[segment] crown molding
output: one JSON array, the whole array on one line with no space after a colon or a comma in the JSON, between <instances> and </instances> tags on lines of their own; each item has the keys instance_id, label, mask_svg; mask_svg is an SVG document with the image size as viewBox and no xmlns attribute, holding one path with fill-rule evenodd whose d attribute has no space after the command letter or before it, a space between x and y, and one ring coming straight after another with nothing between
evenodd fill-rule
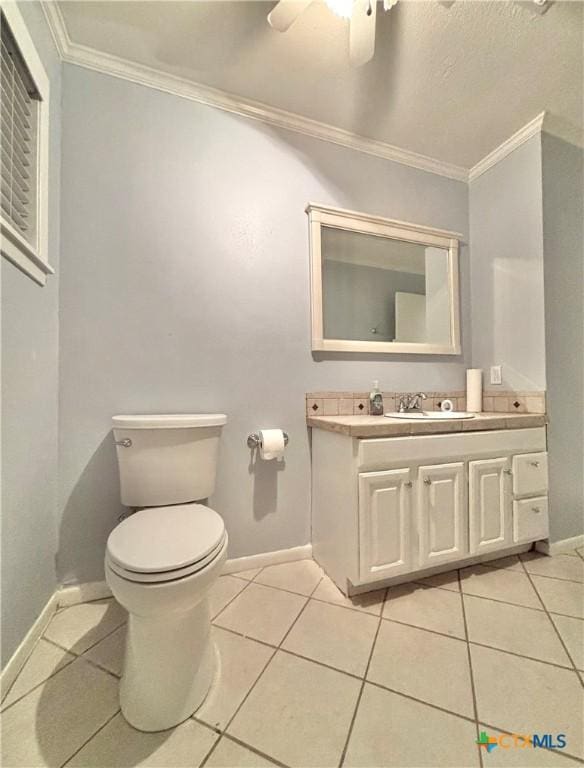
<instances>
[{"instance_id":1,"label":"crown molding","mask_svg":"<svg viewBox=\"0 0 584 768\"><path fill-rule=\"evenodd\" d=\"M252 100L244 98L173 75L73 42L69 37L64 19L58 4L55 0L46 0L41 3L58 52L63 61L210 106L225 111L259 121L266 124L338 145L387 160L462 182L468 182L468 171L464 167L442 161L377 140L365 137L340 128Z\"/></svg>"},{"instance_id":2,"label":"crown molding","mask_svg":"<svg viewBox=\"0 0 584 768\"><path fill-rule=\"evenodd\" d=\"M468 173L468 181L473 181L499 162L531 138L542 131L546 112L543 111L528 123L497 147L471 168Z\"/></svg>"}]
</instances>

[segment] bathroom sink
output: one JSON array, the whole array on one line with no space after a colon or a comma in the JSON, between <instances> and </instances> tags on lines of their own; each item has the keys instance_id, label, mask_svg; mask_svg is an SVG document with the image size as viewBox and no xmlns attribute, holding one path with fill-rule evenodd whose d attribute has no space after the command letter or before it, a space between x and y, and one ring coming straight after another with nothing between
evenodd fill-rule
<instances>
[{"instance_id":1,"label":"bathroom sink","mask_svg":"<svg viewBox=\"0 0 584 768\"><path fill-rule=\"evenodd\" d=\"M448 411L421 411L419 412L402 412L389 413L383 414L389 418L395 418L419 420L452 420L469 419L474 418L475 414L466 412Z\"/></svg>"}]
</instances>

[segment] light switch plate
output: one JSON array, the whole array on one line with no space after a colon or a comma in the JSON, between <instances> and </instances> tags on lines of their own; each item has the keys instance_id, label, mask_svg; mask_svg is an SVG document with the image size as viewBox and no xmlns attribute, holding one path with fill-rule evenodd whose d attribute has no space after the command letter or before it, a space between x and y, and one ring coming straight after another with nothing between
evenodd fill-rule
<instances>
[{"instance_id":1,"label":"light switch plate","mask_svg":"<svg viewBox=\"0 0 584 768\"><path fill-rule=\"evenodd\" d=\"M502 384L502 365L497 365L495 366L491 366L490 371L490 384L494 385L498 385Z\"/></svg>"}]
</instances>

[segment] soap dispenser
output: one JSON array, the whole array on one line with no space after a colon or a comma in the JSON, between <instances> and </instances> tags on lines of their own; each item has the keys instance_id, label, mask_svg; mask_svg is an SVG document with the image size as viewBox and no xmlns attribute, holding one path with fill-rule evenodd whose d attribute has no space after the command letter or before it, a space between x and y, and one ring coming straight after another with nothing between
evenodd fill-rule
<instances>
[{"instance_id":1,"label":"soap dispenser","mask_svg":"<svg viewBox=\"0 0 584 768\"><path fill-rule=\"evenodd\" d=\"M370 415L377 416L384 416L383 397L379 387L379 381L375 380L373 383L373 388L369 396L369 409Z\"/></svg>"}]
</instances>

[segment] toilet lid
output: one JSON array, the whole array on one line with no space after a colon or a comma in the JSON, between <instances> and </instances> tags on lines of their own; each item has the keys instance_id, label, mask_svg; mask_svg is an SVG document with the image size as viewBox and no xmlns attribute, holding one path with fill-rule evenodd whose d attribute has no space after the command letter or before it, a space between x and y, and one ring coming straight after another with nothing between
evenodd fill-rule
<instances>
[{"instance_id":1,"label":"toilet lid","mask_svg":"<svg viewBox=\"0 0 584 768\"><path fill-rule=\"evenodd\" d=\"M138 511L126 519L113 530L108 539L107 550L110 560L125 570L140 573L163 572L185 568L203 559L216 549L225 536L225 527L222 519L214 510L199 504L186 504L176 506L149 508Z\"/></svg>"}]
</instances>

